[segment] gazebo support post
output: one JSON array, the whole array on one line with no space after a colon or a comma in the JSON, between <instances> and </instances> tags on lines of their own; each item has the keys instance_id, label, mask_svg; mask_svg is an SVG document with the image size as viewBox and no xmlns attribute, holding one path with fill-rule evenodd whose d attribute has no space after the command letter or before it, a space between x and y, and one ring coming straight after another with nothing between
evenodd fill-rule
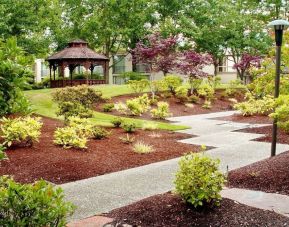
<instances>
[{"instance_id":1,"label":"gazebo support post","mask_svg":"<svg viewBox=\"0 0 289 227\"><path fill-rule=\"evenodd\" d=\"M75 68L75 65L70 64L69 66L70 80L70 85L72 86L73 85L72 82L72 78L73 72Z\"/></svg>"},{"instance_id":2,"label":"gazebo support post","mask_svg":"<svg viewBox=\"0 0 289 227\"><path fill-rule=\"evenodd\" d=\"M51 87L52 74L52 66L53 65L49 64L49 69L50 81L50 85Z\"/></svg>"},{"instance_id":3,"label":"gazebo support post","mask_svg":"<svg viewBox=\"0 0 289 227\"><path fill-rule=\"evenodd\" d=\"M104 69L105 83L108 84L109 82L109 61L105 61L104 65Z\"/></svg>"}]
</instances>

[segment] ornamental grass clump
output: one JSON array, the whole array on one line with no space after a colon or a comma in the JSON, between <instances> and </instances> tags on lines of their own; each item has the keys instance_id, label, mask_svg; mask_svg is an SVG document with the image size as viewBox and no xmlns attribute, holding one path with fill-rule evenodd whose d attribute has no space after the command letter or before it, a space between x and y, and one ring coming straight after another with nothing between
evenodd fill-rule
<instances>
[{"instance_id":1,"label":"ornamental grass clump","mask_svg":"<svg viewBox=\"0 0 289 227\"><path fill-rule=\"evenodd\" d=\"M38 142L41 134L41 128L43 124L40 117L33 117L27 116L29 117L21 117L13 119L3 117L0 121L1 123L0 137L4 140L3 145L9 147L13 144L23 144L31 146L34 142Z\"/></svg>"},{"instance_id":2,"label":"ornamental grass clump","mask_svg":"<svg viewBox=\"0 0 289 227\"><path fill-rule=\"evenodd\" d=\"M142 154L150 153L154 151L154 150L153 146L145 143L141 141L137 142L133 145L133 150L135 153Z\"/></svg>"},{"instance_id":3,"label":"ornamental grass clump","mask_svg":"<svg viewBox=\"0 0 289 227\"><path fill-rule=\"evenodd\" d=\"M219 160L214 160L202 154L195 154L191 153L183 156L179 162L179 169L176 175L175 182L175 189L176 193L180 195L186 202L196 207L207 205L211 205L212 206L220 204L221 197L220 193L226 181L224 176L219 170Z\"/></svg>"},{"instance_id":4,"label":"ornamental grass clump","mask_svg":"<svg viewBox=\"0 0 289 227\"><path fill-rule=\"evenodd\" d=\"M50 184L42 180L38 181L33 184L21 184L14 181L13 179L3 175L0 179L0 226L48 226L63 227L67 225L66 217L72 214L75 208L71 203L64 201L64 195L61 188L55 188Z\"/></svg>"}]
</instances>

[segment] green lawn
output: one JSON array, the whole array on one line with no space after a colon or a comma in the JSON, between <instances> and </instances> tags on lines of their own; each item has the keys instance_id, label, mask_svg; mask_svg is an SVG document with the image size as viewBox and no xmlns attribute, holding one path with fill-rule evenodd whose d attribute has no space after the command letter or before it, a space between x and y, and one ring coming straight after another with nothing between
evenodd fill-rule
<instances>
[{"instance_id":1,"label":"green lawn","mask_svg":"<svg viewBox=\"0 0 289 227\"><path fill-rule=\"evenodd\" d=\"M51 93L54 89L43 89L39 90L33 90L25 91L26 96L28 97L31 102L34 112L43 116L59 119L63 119L61 117L57 117L55 113L57 109L57 105L52 101ZM103 85L94 87L102 91L104 97L111 97L126 94L132 93L132 90L127 87L129 86L123 85ZM115 116L108 114L95 111L92 119L90 120L95 124L103 126L111 126L110 122ZM186 129L188 127L174 125L167 123L159 122L155 121L157 124L159 129L174 130ZM124 118L128 121L132 121L136 123L139 128L147 121L138 119L128 118Z\"/></svg>"}]
</instances>

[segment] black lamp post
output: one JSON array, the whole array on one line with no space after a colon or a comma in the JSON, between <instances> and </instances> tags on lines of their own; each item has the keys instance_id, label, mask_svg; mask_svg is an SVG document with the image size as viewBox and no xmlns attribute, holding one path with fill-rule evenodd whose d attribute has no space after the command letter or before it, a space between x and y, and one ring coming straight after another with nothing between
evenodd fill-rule
<instances>
[{"instance_id":1,"label":"black lamp post","mask_svg":"<svg viewBox=\"0 0 289 227\"><path fill-rule=\"evenodd\" d=\"M275 87L275 92L274 97L278 99L279 94L280 76L281 68L280 70L281 64L281 50L283 34L283 30L289 27L289 22L285 20L274 20L268 24L268 27L273 28L274 28L275 32L276 52L276 68ZM276 155L277 132L277 121L275 118L273 124L272 136L271 155L271 157Z\"/></svg>"}]
</instances>

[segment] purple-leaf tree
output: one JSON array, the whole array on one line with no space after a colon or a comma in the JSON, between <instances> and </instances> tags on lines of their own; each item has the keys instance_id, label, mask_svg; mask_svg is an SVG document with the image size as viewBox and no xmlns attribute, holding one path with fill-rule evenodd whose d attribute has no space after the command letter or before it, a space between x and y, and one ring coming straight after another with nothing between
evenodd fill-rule
<instances>
[{"instance_id":1,"label":"purple-leaf tree","mask_svg":"<svg viewBox=\"0 0 289 227\"><path fill-rule=\"evenodd\" d=\"M151 72L159 72L159 71L163 72L164 76L175 68L176 60L178 55L176 50L177 46L177 38L175 37L162 38L159 33L154 33L154 34L147 36L147 43L145 44L142 42L137 43L136 48L132 50L133 59L134 63L140 63L147 64L150 68Z\"/></svg>"},{"instance_id":2,"label":"purple-leaf tree","mask_svg":"<svg viewBox=\"0 0 289 227\"><path fill-rule=\"evenodd\" d=\"M251 67L255 67L259 68L261 65L261 58L260 56L256 56L255 56L247 53L243 54L239 62L232 67L237 70L238 74L239 75L241 80L243 81L245 76L248 72L248 71Z\"/></svg>"},{"instance_id":3,"label":"purple-leaf tree","mask_svg":"<svg viewBox=\"0 0 289 227\"><path fill-rule=\"evenodd\" d=\"M212 59L211 55L198 53L194 51L185 51L179 59L179 60L176 66L178 72L189 77L189 82L191 86L191 93L199 86L202 80L201 79L208 76L209 75L205 72L203 70L204 67L213 63L213 59Z\"/></svg>"}]
</instances>

